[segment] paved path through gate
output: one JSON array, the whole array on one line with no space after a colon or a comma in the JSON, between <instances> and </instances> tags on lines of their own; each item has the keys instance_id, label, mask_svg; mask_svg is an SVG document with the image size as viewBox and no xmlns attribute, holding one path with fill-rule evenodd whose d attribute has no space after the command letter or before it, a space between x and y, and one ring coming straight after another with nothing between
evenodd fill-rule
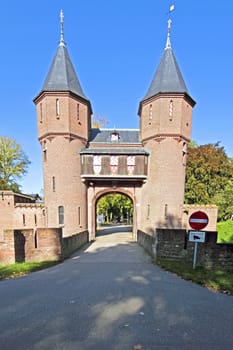
<instances>
[{"instance_id":1,"label":"paved path through gate","mask_svg":"<svg viewBox=\"0 0 233 350\"><path fill-rule=\"evenodd\" d=\"M152 265L150 259L138 245L131 241L130 233L119 232L113 235L98 236L94 243L77 252L73 257L54 267L19 278L0 282L0 349L7 350L141 350L228 350L232 349L233 339L232 325L233 321L233 297L211 292L204 288L183 280Z\"/></svg>"}]
</instances>

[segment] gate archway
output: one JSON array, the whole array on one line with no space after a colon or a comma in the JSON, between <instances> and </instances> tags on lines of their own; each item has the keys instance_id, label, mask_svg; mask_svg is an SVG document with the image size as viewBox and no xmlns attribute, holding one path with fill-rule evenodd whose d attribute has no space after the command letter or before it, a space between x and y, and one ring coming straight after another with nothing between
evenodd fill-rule
<instances>
[{"instance_id":1,"label":"gate archway","mask_svg":"<svg viewBox=\"0 0 233 350\"><path fill-rule=\"evenodd\" d=\"M105 194L100 197L96 201L96 224L97 228L101 228L109 226L128 226L132 225L133 221L133 204L132 199L128 196L124 194L116 192L112 192Z\"/></svg>"},{"instance_id":2,"label":"gate archway","mask_svg":"<svg viewBox=\"0 0 233 350\"><path fill-rule=\"evenodd\" d=\"M137 211L136 209L137 205L137 201L136 197L135 188L119 188L119 187L115 189L110 187L106 188L101 188L90 186L88 189L88 223L89 235L89 240L95 239L97 230L97 205L99 200L103 197L107 195L114 195L118 194L122 195L126 197L131 201L132 205L132 231L134 239L136 239L137 223Z\"/></svg>"}]
</instances>

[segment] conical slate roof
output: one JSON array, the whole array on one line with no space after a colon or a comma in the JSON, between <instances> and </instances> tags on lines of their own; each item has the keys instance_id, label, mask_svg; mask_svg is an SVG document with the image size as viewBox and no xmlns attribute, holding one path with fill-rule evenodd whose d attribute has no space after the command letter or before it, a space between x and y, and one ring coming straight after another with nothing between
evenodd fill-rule
<instances>
[{"instance_id":1,"label":"conical slate roof","mask_svg":"<svg viewBox=\"0 0 233 350\"><path fill-rule=\"evenodd\" d=\"M87 99L82 89L74 68L68 53L68 51L63 41L61 41L58 48L47 76L43 85L42 91L69 91L87 100Z\"/></svg>"},{"instance_id":2,"label":"conical slate roof","mask_svg":"<svg viewBox=\"0 0 233 350\"><path fill-rule=\"evenodd\" d=\"M165 48L165 49L163 54L159 65L156 71L147 93L143 99L144 100L154 96L159 93L184 93L188 94L188 91L184 81L178 65L173 52L170 46Z\"/></svg>"},{"instance_id":3,"label":"conical slate roof","mask_svg":"<svg viewBox=\"0 0 233 350\"><path fill-rule=\"evenodd\" d=\"M141 102L142 102L158 94L163 93L182 93L187 95L192 101L195 105L195 101L193 101L189 94L183 78L175 57L171 47L170 35L171 29L171 24L172 22L170 18L168 20L168 30L166 44L160 63L155 73L151 83L147 92L145 96Z\"/></svg>"}]
</instances>

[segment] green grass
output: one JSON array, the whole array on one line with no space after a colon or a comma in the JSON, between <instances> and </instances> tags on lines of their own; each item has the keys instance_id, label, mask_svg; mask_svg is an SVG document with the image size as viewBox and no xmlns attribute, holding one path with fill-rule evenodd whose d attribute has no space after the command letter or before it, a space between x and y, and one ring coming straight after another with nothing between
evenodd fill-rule
<instances>
[{"instance_id":1,"label":"green grass","mask_svg":"<svg viewBox=\"0 0 233 350\"><path fill-rule=\"evenodd\" d=\"M58 261L45 261L41 262L32 262L18 263L7 265L0 265L0 280L12 278L17 277L36 271L50 267L58 263Z\"/></svg>"},{"instance_id":2,"label":"green grass","mask_svg":"<svg viewBox=\"0 0 233 350\"><path fill-rule=\"evenodd\" d=\"M191 264L187 264L187 262L181 261L175 261L162 259L158 259L155 263L167 271L174 273L184 279L189 280L193 282L201 285L215 291L222 292L233 295L233 270L218 269L214 270L210 269L207 269L203 267L198 267L194 270Z\"/></svg>"},{"instance_id":3,"label":"green grass","mask_svg":"<svg viewBox=\"0 0 233 350\"><path fill-rule=\"evenodd\" d=\"M218 239L217 243L233 243L233 220L226 220L228 221L224 221L217 223Z\"/></svg>"}]
</instances>

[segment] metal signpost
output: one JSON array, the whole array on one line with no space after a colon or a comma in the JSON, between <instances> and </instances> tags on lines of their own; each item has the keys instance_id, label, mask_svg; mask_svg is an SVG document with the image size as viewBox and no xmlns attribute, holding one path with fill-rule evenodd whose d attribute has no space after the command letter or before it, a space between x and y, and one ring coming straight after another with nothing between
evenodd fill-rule
<instances>
[{"instance_id":1,"label":"metal signpost","mask_svg":"<svg viewBox=\"0 0 233 350\"><path fill-rule=\"evenodd\" d=\"M197 268L196 267L197 255L198 246L198 243L204 243L205 241L205 232L201 231L200 230L204 228L208 225L209 219L206 213L200 211L199 211L192 213L189 219L189 224L194 231L190 231L189 234L189 241L194 242L194 246L193 265L193 269Z\"/></svg>"}]
</instances>

